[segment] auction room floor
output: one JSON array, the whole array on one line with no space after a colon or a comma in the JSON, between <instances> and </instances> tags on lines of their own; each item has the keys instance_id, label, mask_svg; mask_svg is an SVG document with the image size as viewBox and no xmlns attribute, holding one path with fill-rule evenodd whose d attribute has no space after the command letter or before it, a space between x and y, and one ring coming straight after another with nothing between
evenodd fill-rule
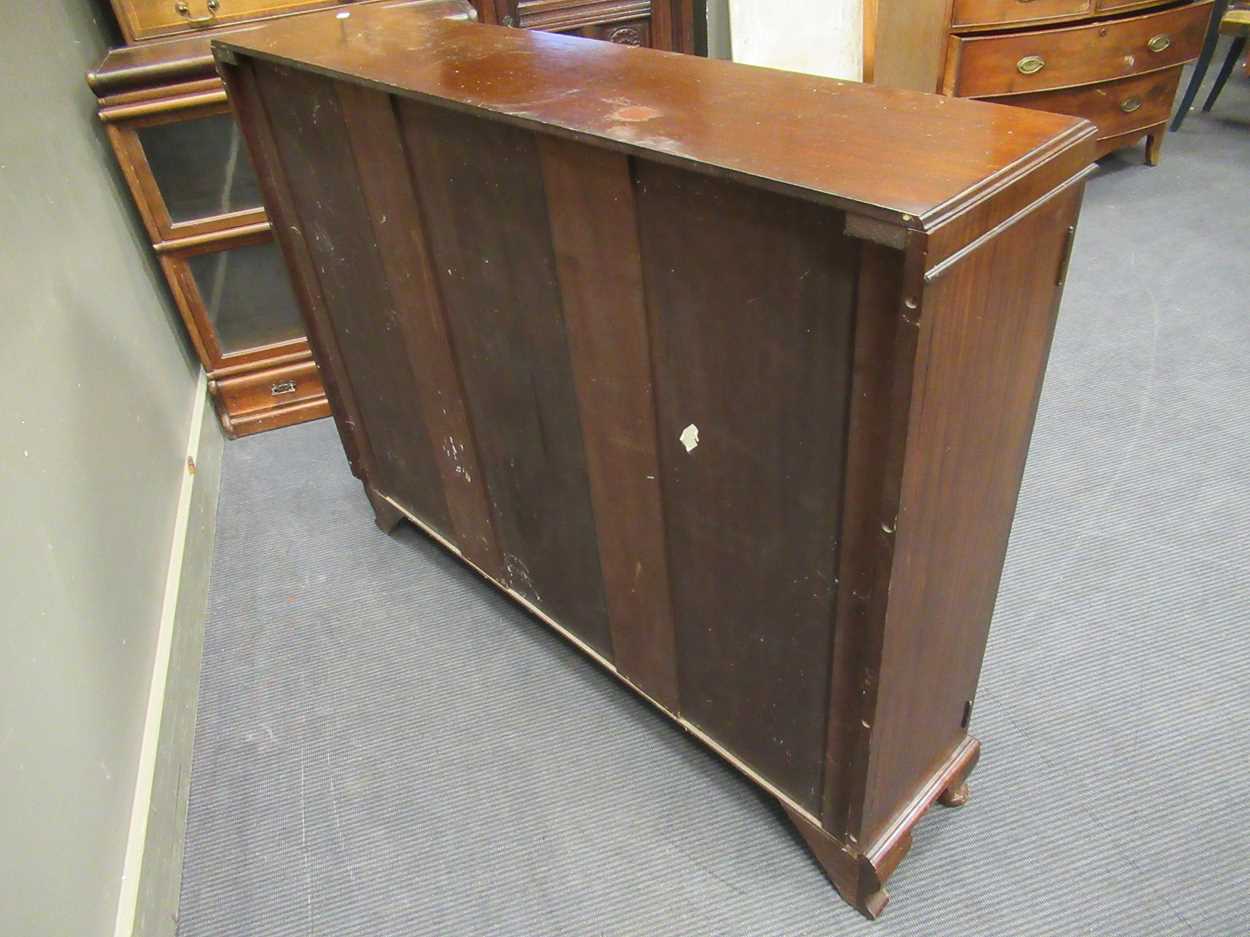
<instances>
[{"instance_id":1,"label":"auction room floor","mask_svg":"<svg viewBox=\"0 0 1250 937\"><path fill-rule=\"evenodd\" d=\"M972 724L985 749L967 808L930 812L890 887L894 901L874 926L840 902L774 805L744 779L406 524L391 538L380 533L328 420L227 444L201 691L179 929L182 937L237 935L759 935L1229 935L1246 933L1250 916L1250 546L1250 83L1239 73L1212 115L1195 114L1167 140L1161 167L1143 168L1139 149L1109 158L1090 182Z\"/></svg>"}]
</instances>

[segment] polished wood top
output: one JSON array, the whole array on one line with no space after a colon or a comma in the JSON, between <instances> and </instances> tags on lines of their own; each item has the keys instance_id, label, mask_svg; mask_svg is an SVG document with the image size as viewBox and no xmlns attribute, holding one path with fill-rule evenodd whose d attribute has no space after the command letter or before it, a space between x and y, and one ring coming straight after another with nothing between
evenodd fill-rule
<instances>
[{"instance_id":1,"label":"polished wood top","mask_svg":"<svg viewBox=\"0 0 1250 937\"><path fill-rule=\"evenodd\" d=\"M1093 137L1093 125L1072 117L610 44L578 38L460 22L418 21L403 9L353 8L348 17L299 17L215 42L214 48L284 63L463 110L492 113L505 121L583 139L594 138L616 149L704 171L722 172L759 184L918 228L986 195L1050 158Z\"/></svg>"}]
</instances>

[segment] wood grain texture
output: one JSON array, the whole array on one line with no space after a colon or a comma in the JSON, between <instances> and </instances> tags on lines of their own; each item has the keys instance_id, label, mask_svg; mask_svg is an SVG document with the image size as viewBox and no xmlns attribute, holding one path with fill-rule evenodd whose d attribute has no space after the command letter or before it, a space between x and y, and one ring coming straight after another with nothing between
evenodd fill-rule
<instances>
[{"instance_id":1,"label":"wood grain texture","mask_svg":"<svg viewBox=\"0 0 1250 937\"><path fill-rule=\"evenodd\" d=\"M1182 71L1179 67L1107 82L1061 90L1009 96L999 99L1004 104L1070 114L1080 113L1096 124L1100 140L1144 130L1168 120Z\"/></svg>"},{"instance_id":2,"label":"wood grain texture","mask_svg":"<svg viewBox=\"0 0 1250 937\"><path fill-rule=\"evenodd\" d=\"M1063 272L1082 191L1080 182L1068 187L926 286L918 308L918 355L912 384L906 450L875 707L866 719L873 730L864 803L857 836L869 842L913 796L913 779L931 774L965 735L965 709L974 698L982 655L967 650L985 646L1058 307Z\"/></svg>"},{"instance_id":3,"label":"wood grain texture","mask_svg":"<svg viewBox=\"0 0 1250 937\"><path fill-rule=\"evenodd\" d=\"M946 38L952 0L873 0L876 8L872 53L873 67L872 79L878 86L928 92L938 91L945 65Z\"/></svg>"},{"instance_id":4,"label":"wood grain texture","mask_svg":"<svg viewBox=\"0 0 1250 937\"><path fill-rule=\"evenodd\" d=\"M1034 25L1041 22L1079 18L1090 13L1093 7L1093 0L954 0L951 18L954 27Z\"/></svg>"},{"instance_id":5,"label":"wood grain texture","mask_svg":"<svg viewBox=\"0 0 1250 937\"><path fill-rule=\"evenodd\" d=\"M1062 28L980 36L953 36L943 84L944 93L966 96L989 96L1032 92L1070 87L1175 67L1197 57L1211 12L1211 0L1124 18ZM1033 74L1022 74L1017 64L1027 57L1038 57L1046 64ZM1152 51L1147 43L1155 36L1169 36L1169 45L1160 51Z\"/></svg>"},{"instance_id":6,"label":"wood grain texture","mask_svg":"<svg viewBox=\"0 0 1250 937\"><path fill-rule=\"evenodd\" d=\"M655 164L636 164L644 275L651 318L663 488L676 621L682 712L802 804L818 810L828 689L829 635L836 581L835 558L844 452L850 329L858 245L841 235L842 216L819 207Z\"/></svg>"},{"instance_id":7,"label":"wood grain texture","mask_svg":"<svg viewBox=\"0 0 1250 937\"><path fill-rule=\"evenodd\" d=\"M540 148L563 309L579 403L616 668L669 711L678 712L676 652L660 490L655 407L650 364L650 346L634 196L628 157L545 137Z\"/></svg>"},{"instance_id":8,"label":"wood grain texture","mask_svg":"<svg viewBox=\"0 0 1250 937\"><path fill-rule=\"evenodd\" d=\"M398 109L412 176L423 208L430 249L477 444L478 458L492 506L508 584L560 620L603 655L611 657L611 642L577 398L570 364L538 150L532 133L411 101L403 101Z\"/></svg>"},{"instance_id":9,"label":"wood grain texture","mask_svg":"<svg viewBox=\"0 0 1250 937\"><path fill-rule=\"evenodd\" d=\"M549 132L586 138L644 158L679 165L922 228L927 213L946 211L1010 173L1020 172L1049 158L1038 150L1061 145L1080 146L1086 128L1070 118L1024 110L1010 112L969 101L943 101L936 97L727 62L649 53L575 38L450 21L405 24L400 12L370 6L355 11L346 30L313 16L305 22L281 21L251 35L231 37L217 46L276 61L302 61L317 72L390 89L403 96L444 102L446 106ZM889 153L891 172L881 172L881 154Z\"/></svg>"},{"instance_id":10,"label":"wood grain texture","mask_svg":"<svg viewBox=\"0 0 1250 937\"><path fill-rule=\"evenodd\" d=\"M422 428L419 388L399 330L397 310L376 245L335 87L328 79L292 70L260 68L256 77L284 171L301 211L301 226L340 349L376 460L375 486L419 510L440 531L449 532L451 524L432 443Z\"/></svg>"},{"instance_id":11,"label":"wood grain texture","mask_svg":"<svg viewBox=\"0 0 1250 937\"><path fill-rule=\"evenodd\" d=\"M492 576L501 576L504 566L454 353L451 345L423 220L409 173L407 158L390 98L378 92L340 83L336 86L376 246L395 309L395 327L403 342L418 389L425 436L431 440L454 535L453 540L466 557Z\"/></svg>"},{"instance_id":12,"label":"wood grain texture","mask_svg":"<svg viewBox=\"0 0 1250 937\"><path fill-rule=\"evenodd\" d=\"M293 192L286 178L268 114L264 106L253 65L249 63L241 66L220 63L221 76L233 102L234 111L247 144L264 197L267 214L273 220L274 236L281 250L308 334L308 343L315 351L318 362L324 367L320 375L350 469L357 478L371 477L376 471L376 463L350 377L347 373L308 245L301 226Z\"/></svg>"}]
</instances>

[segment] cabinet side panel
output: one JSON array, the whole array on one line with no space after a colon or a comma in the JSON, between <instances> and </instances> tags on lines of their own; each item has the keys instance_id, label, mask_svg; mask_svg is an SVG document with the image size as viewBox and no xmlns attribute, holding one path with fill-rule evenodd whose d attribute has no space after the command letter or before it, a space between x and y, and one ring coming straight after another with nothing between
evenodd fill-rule
<instances>
[{"instance_id":1,"label":"cabinet side panel","mask_svg":"<svg viewBox=\"0 0 1250 937\"><path fill-rule=\"evenodd\" d=\"M830 651L850 363L850 334L859 246L842 235L843 216L834 210L639 160L635 177L658 409L661 479L667 528L682 714L804 807L818 813L828 695Z\"/></svg>"},{"instance_id":2,"label":"cabinet side panel","mask_svg":"<svg viewBox=\"0 0 1250 937\"><path fill-rule=\"evenodd\" d=\"M464 389L503 558L504 582L607 657L611 644L588 477L537 143L531 132L405 99L397 99L396 104L411 173L424 213L433 264Z\"/></svg>"},{"instance_id":3,"label":"cabinet side panel","mask_svg":"<svg viewBox=\"0 0 1250 937\"><path fill-rule=\"evenodd\" d=\"M271 122L272 135L289 185L342 359L349 375L376 465L376 476L369 484L409 506L439 532L451 537L449 515L432 446L424 426L419 404L419 388L402 341L395 340L396 308L373 235L335 87L331 80L279 66L255 63L256 82Z\"/></svg>"},{"instance_id":4,"label":"cabinet side panel","mask_svg":"<svg viewBox=\"0 0 1250 937\"><path fill-rule=\"evenodd\" d=\"M861 839L871 841L908 802L966 734L965 713L975 693L1057 313L1070 226L1074 225L1083 186L1067 187L949 269L924 289L891 580L862 817Z\"/></svg>"}]
</instances>

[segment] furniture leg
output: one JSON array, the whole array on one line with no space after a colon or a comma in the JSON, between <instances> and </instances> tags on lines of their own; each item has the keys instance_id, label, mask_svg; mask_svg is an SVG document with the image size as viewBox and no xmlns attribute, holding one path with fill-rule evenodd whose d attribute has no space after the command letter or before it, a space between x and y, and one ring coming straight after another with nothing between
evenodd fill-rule
<instances>
[{"instance_id":1,"label":"furniture leg","mask_svg":"<svg viewBox=\"0 0 1250 937\"><path fill-rule=\"evenodd\" d=\"M394 530L403 518L403 514L382 495L365 485L365 490L373 508L375 516L375 522L380 530L388 534Z\"/></svg>"},{"instance_id":2,"label":"furniture leg","mask_svg":"<svg viewBox=\"0 0 1250 937\"><path fill-rule=\"evenodd\" d=\"M1167 124L1162 124L1151 127L1147 134L1146 143L1145 163L1150 166L1156 166L1160 163L1161 154L1167 130Z\"/></svg>"},{"instance_id":3,"label":"furniture leg","mask_svg":"<svg viewBox=\"0 0 1250 937\"><path fill-rule=\"evenodd\" d=\"M1218 74L1214 84L1202 108L1203 112L1209 112L1212 108L1223 88L1246 44L1246 36L1237 36L1232 41L1228 53Z\"/></svg>"},{"instance_id":4,"label":"furniture leg","mask_svg":"<svg viewBox=\"0 0 1250 937\"><path fill-rule=\"evenodd\" d=\"M901 837L897 845L875 865L865 856L852 853L841 842L783 803L785 811L826 876L842 898L869 919L878 918L890 900L884 886L886 881L910 848L911 842L910 832Z\"/></svg>"},{"instance_id":5,"label":"furniture leg","mask_svg":"<svg viewBox=\"0 0 1250 937\"><path fill-rule=\"evenodd\" d=\"M971 790L968 784L968 779L978 762L980 754L979 744L959 769L958 773L953 776L946 787L938 797L938 802L944 806L955 808L964 806L970 798ZM1165 128L1155 128L1152 132L1161 138Z\"/></svg>"},{"instance_id":6,"label":"furniture leg","mask_svg":"<svg viewBox=\"0 0 1250 937\"><path fill-rule=\"evenodd\" d=\"M876 920L890 900L885 884L911 848L913 828L936 800L950 806L960 806L968 800L967 779L979 759L980 743L969 736L960 745L949 760L902 810L895 821L866 846L851 838L844 841L783 802L783 808L829 880L842 898L868 918Z\"/></svg>"},{"instance_id":7,"label":"furniture leg","mask_svg":"<svg viewBox=\"0 0 1250 937\"><path fill-rule=\"evenodd\" d=\"M1172 131L1179 130L1190 107L1191 107L1211 61L1219 35L1219 25L1227 9L1229 0L1215 0L1203 46L1180 106L1174 115L1171 126Z\"/></svg>"}]
</instances>

